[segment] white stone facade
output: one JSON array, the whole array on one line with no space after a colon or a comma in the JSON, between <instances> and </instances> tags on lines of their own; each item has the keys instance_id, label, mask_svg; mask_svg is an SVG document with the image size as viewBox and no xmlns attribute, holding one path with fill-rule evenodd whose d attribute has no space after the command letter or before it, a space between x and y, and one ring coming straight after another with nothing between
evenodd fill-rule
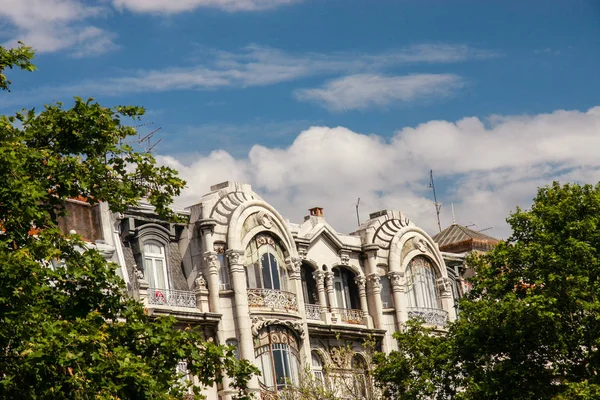
<instances>
[{"instance_id":1,"label":"white stone facade","mask_svg":"<svg viewBox=\"0 0 600 400\"><path fill-rule=\"evenodd\" d=\"M352 234L339 234L327 223L321 209L315 207L301 224L289 223L245 183L225 182L215 186L195 204L181 214L190 220L185 223L171 224L158 220L150 208L139 207L124 215L113 215L107 226L116 227L122 239L110 243L116 247L113 258L121 265L121 274L127 283L130 294L144 302L152 315L172 314L185 323L202 325L207 338L237 346L239 356L252 361L263 371L263 376L252 381L250 387L265 396L281 387L285 380L294 380L301 370L313 364L317 378L334 382L339 371L352 368L356 359L341 355L342 346L350 346L362 363L370 361L362 343L367 336L376 340L378 350L391 351L396 346L392 336L408 318L421 316L430 324L442 328L446 321L456 319L455 301L460 283L429 235L399 211L381 211L375 213ZM229 383L227 379L221 385L205 389L209 399L229 399L232 393ZM319 363L332 376L317 371Z\"/></svg>"}]
</instances>

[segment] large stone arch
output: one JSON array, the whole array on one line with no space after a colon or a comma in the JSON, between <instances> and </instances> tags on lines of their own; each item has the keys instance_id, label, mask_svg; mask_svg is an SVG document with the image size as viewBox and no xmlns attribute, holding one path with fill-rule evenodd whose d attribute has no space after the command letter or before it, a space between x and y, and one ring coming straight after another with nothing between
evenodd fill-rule
<instances>
[{"instance_id":1,"label":"large stone arch","mask_svg":"<svg viewBox=\"0 0 600 400\"><path fill-rule=\"evenodd\" d=\"M364 273L361 268L355 265L351 264L348 264L336 263L332 265L329 268L330 271L333 271L334 268L342 269L346 269L350 271L356 275L357 277L361 276L365 276Z\"/></svg>"},{"instance_id":2,"label":"large stone arch","mask_svg":"<svg viewBox=\"0 0 600 400\"><path fill-rule=\"evenodd\" d=\"M282 243L289 254L289 257L298 258L298 254L292 234L282 216L270 205L262 200L250 200L239 205L231 214L227 234L227 242L229 249L244 250L252 238L260 232L269 232L279 237ZM244 222L252 215L262 212L263 222L262 227L256 227L244 234L243 229ZM278 229L272 229L273 225Z\"/></svg>"},{"instance_id":3,"label":"large stone arch","mask_svg":"<svg viewBox=\"0 0 600 400\"><path fill-rule=\"evenodd\" d=\"M404 271L411 259L418 255L424 255L431 259L433 265L436 270L436 274L441 278L447 278L447 273L442 256L436 244L433 240L423 229L413 226L407 226L396 232L390 243L388 258L388 263L389 271L395 271L400 273L404 273ZM403 257L401 252L405 244L411 239L421 244L421 248L414 249Z\"/></svg>"}]
</instances>

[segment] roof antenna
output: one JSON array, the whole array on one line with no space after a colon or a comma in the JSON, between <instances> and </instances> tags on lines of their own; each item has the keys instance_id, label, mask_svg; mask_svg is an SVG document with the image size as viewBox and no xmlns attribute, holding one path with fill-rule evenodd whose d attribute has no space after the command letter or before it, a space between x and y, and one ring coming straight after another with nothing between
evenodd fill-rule
<instances>
[{"instance_id":1,"label":"roof antenna","mask_svg":"<svg viewBox=\"0 0 600 400\"><path fill-rule=\"evenodd\" d=\"M360 199L359 197L356 205L356 210L358 226L360 227L360 223L359 210Z\"/></svg>"},{"instance_id":2,"label":"roof antenna","mask_svg":"<svg viewBox=\"0 0 600 400\"><path fill-rule=\"evenodd\" d=\"M153 143L151 143L152 138L156 132L157 132L163 128L159 127L146 135L138 139L138 144L142 145L143 142L145 144L145 148L144 150L146 153L150 153L155 146L163 139L161 138L157 141Z\"/></svg>"},{"instance_id":3,"label":"roof antenna","mask_svg":"<svg viewBox=\"0 0 600 400\"><path fill-rule=\"evenodd\" d=\"M433 170L430 169L430 182L429 187L432 188L434 199L434 203L436 210L436 214L438 226L440 233L442 230L440 221L440 217L441 203L439 203L438 204L435 190L433 174Z\"/></svg>"},{"instance_id":4,"label":"roof antenna","mask_svg":"<svg viewBox=\"0 0 600 400\"><path fill-rule=\"evenodd\" d=\"M456 225L455 213L454 208L453 202L451 203L452 211L452 215L453 225Z\"/></svg>"}]
</instances>

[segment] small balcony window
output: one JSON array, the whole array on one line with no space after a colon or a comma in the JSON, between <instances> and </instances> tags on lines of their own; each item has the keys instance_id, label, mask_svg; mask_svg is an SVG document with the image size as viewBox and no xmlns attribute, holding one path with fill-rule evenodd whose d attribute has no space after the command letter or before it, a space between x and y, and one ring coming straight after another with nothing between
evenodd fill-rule
<instances>
[{"instance_id":1,"label":"small balcony window","mask_svg":"<svg viewBox=\"0 0 600 400\"><path fill-rule=\"evenodd\" d=\"M143 250L144 262L144 267L145 271L144 275L150 287L160 289L169 289L165 251L165 247L161 243L154 241L150 241L145 243L144 244Z\"/></svg>"}]
</instances>

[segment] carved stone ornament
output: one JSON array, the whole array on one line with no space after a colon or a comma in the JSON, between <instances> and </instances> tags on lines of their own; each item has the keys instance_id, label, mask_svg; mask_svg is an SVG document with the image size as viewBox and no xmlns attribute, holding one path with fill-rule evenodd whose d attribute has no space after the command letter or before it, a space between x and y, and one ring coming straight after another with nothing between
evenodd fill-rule
<instances>
[{"instance_id":1,"label":"carved stone ornament","mask_svg":"<svg viewBox=\"0 0 600 400\"><path fill-rule=\"evenodd\" d=\"M375 274L370 274L368 278L369 282L370 281L373 288L377 288L381 289L381 281L380 283L381 278L379 275Z\"/></svg>"},{"instance_id":2,"label":"carved stone ornament","mask_svg":"<svg viewBox=\"0 0 600 400\"><path fill-rule=\"evenodd\" d=\"M355 277L355 282L359 289L364 288L366 284L366 277L362 275L359 275Z\"/></svg>"},{"instance_id":3,"label":"carved stone ornament","mask_svg":"<svg viewBox=\"0 0 600 400\"><path fill-rule=\"evenodd\" d=\"M388 273L388 275L392 287L398 287L402 286L402 280L404 276L404 274L400 272L396 271L392 271Z\"/></svg>"},{"instance_id":4,"label":"carved stone ornament","mask_svg":"<svg viewBox=\"0 0 600 400\"><path fill-rule=\"evenodd\" d=\"M340 260L342 265L349 265L350 259L349 255L346 251L342 251L341 253L340 251Z\"/></svg>"},{"instance_id":5,"label":"carved stone ornament","mask_svg":"<svg viewBox=\"0 0 600 400\"><path fill-rule=\"evenodd\" d=\"M317 270L313 272L313 276L317 284L317 287L320 287L324 285L325 275L325 274L323 271Z\"/></svg>"},{"instance_id":6,"label":"carved stone ornament","mask_svg":"<svg viewBox=\"0 0 600 400\"><path fill-rule=\"evenodd\" d=\"M204 258L209 268L216 268L217 266L218 258L216 253L214 252L205 252L204 254Z\"/></svg>"},{"instance_id":7,"label":"carved stone ornament","mask_svg":"<svg viewBox=\"0 0 600 400\"><path fill-rule=\"evenodd\" d=\"M265 211L260 211L257 216L257 219L260 224L266 228L269 229L273 226L273 221L268 213L264 212Z\"/></svg>"},{"instance_id":8,"label":"carved stone ornament","mask_svg":"<svg viewBox=\"0 0 600 400\"><path fill-rule=\"evenodd\" d=\"M451 283L450 279L446 277L442 277L442 278L437 279L437 283L438 289L441 293L449 293L451 290Z\"/></svg>"},{"instance_id":9,"label":"carved stone ornament","mask_svg":"<svg viewBox=\"0 0 600 400\"><path fill-rule=\"evenodd\" d=\"M199 274L197 278L195 280L195 288L198 289L206 289L207 287L207 283L205 279L202 274Z\"/></svg>"},{"instance_id":10,"label":"carved stone ornament","mask_svg":"<svg viewBox=\"0 0 600 400\"><path fill-rule=\"evenodd\" d=\"M308 251L306 247L298 247L298 254L301 259L304 260L307 258L307 251Z\"/></svg>"},{"instance_id":11,"label":"carved stone ornament","mask_svg":"<svg viewBox=\"0 0 600 400\"><path fill-rule=\"evenodd\" d=\"M329 288L333 289L333 284L334 276L333 272L325 272L325 284L327 288Z\"/></svg>"},{"instance_id":12,"label":"carved stone ornament","mask_svg":"<svg viewBox=\"0 0 600 400\"><path fill-rule=\"evenodd\" d=\"M414 241L415 247L420 251L424 254L427 250L427 244L424 239L420 238L415 238Z\"/></svg>"},{"instance_id":13,"label":"carved stone ornament","mask_svg":"<svg viewBox=\"0 0 600 400\"><path fill-rule=\"evenodd\" d=\"M135 268L134 269L135 275L138 280L140 280L144 279L144 274L142 270L137 265L133 267Z\"/></svg>"},{"instance_id":14,"label":"carved stone ornament","mask_svg":"<svg viewBox=\"0 0 600 400\"><path fill-rule=\"evenodd\" d=\"M331 359L334 365L338 368L347 368L349 364L350 358L350 352L345 350L338 347L332 347L329 351Z\"/></svg>"},{"instance_id":15,"label":"carved stone ornament","mask_svg":"<svg viewBox=\"0 0 600 400\"><path fill-rule=\"evenodd\" d=\"M230 265L239 265L242 261L243 252L239 251L231 250L225 251Z\"/></svg>"},{"instance_id":16,"label":"carved stone ornament","mask_svg":"<svg viewBox=\"0 0 600 400\"><path fill-rule=\"evenodd\" d=\"M298 258L287 258L286 260L286 264L289 271L296 274L300 273L301 269L301 260Z\"/></svg>"},{"instance_id":17,"label":"carved stone ornament","mask_svg":"<svg viewBox=\"0 0 600 400\"><path fill-rule=\"evenodd\" d=\"M302 323L298 321L287 320L273 319L269 319L262 317L256 317L252 319L252 334L257 337L260 331L260 330L267 326L272 325L279 325L287 327L297 333L297 334L300 339L304 339L305 333Z\"/></svg>"}]
</instances>

